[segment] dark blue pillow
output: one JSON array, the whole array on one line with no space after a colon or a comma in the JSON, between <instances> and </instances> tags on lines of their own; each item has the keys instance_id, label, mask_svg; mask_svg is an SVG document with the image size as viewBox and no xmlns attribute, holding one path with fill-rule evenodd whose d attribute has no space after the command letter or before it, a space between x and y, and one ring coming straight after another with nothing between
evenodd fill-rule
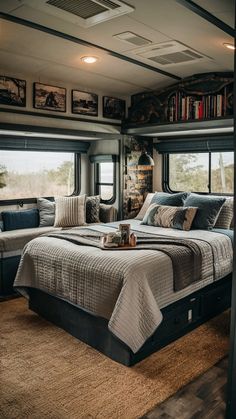
<instances>
[{"instance_id":1,"label":"dark blue pillow","mask_svg":"<svg viewBox=\"0 0 236 419\"><path fill-rule=\"evenodd\" d=\"M4 211L0 214L2 214L3 225L4 227L4 231L7 231L19 229L30 228L38 227L39 225L39 213L38 209L28 209L30 210L18 211Z\"/></svg>"},{"instance_id":2,"label":"dark blue pillow","mask_svg":"<svg viewBox=\"0 0 236 419\"><path fill-rule=\"evenodd\" d=\"M151 201L151 205L152 204L154 203L159 205L176 206L183 206L185 198L186 199L188 195L188 193L187 192L183 192L177 193L172 194L163 192L156 192Z\"/></svg>"},{"instance_id":3,"label":"dark blue pillow","mask_svg":"<svg viewBox=\"0 0 236 419\"><path fill-rule=\"evenodd\" d=\"M226 199L221 197L214 197L195 194L191 193L187 198L184 203L185 207L193 206L194 207L198 207L197 213L192 224L192 228L198 229L209 230L213 228L220 210L224 203Z\"/></svg>"}]
</instances>

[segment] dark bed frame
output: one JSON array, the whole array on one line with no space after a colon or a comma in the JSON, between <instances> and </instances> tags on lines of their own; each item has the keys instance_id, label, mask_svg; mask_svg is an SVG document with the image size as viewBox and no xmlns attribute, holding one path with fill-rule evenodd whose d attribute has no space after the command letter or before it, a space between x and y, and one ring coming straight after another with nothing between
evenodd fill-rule
<instances>
[{"instance_id":1,"label":"dark bed frame","mask_svg":"<svg viewBox=\"0 0 236 419\"><path fill-rule=\"evenodd\" d=\"M75 337L93 347L112 359L126 366L131 366L140 361L159 349L189 332L208 320L230 307L231 301L231 293L232 275L230 274L224 278L211 284L172 304L162 309L163 319L161 324L150 338L149 338L138 352L134 354L131 349L112 334L108 329L108 321L103 318L95 316L63 300L59 299L44 292L33 288L29 288L29 308L44 318L65 330Z\"/></svg>"}]
</instances>

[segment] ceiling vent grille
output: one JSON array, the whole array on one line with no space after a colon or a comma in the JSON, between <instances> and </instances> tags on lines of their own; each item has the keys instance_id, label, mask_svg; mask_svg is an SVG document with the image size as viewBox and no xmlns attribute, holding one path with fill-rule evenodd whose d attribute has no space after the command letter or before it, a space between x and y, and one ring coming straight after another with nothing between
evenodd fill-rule
<instances>
[{"instance_id":1,"label":"ceiling vent grille","mask_svg":"<svg viewBox=\"0 0 236 419\"><path fill-rule=\"evenodd\" d=\"M94 16L107 10L106 8L101 5L90 0L81 0L78 2L75 0L48 0L46 4L51 5L57 7L57 8L65 11L80 17L84 19L87 19Z\"/></svg>"},{"instance_id":2,"label":"ceiling vent grille","mask_svg":"<svg viewBox=\"0 0 236 419\"><path fill-rule=\"evenodd\" d=\"M164 43L158 44L154 44L141 48L137 49L131 52L141 57L149 60L156 63L161 66L168 66L182 64L186 64L204 60L205 61L209 61L211 58L200 53L183 44L176 41L169 41Z\"/></svg>"},{"instance_id":3,"label":"ceiling vent grille","mask_svg":"<svg viewBox=\"0 0 236 419\"><path fill-rule=\"evenodd\" d=\"M151 44L152 42L146 38L143 37L132 32L125 32L118 34L112 36L122 41L133 45L140 46Z\"/></svg>"},{"instance_id":4,"label":"ceiling vent grille","mask_svg":"<svg viewBox=\"0 0 236 419\"><path fill-rule=\"evenodd\" d=\"M60 18L83 27L90 27L102 22L109 20L134 11L134 8L119 0L23 0L23 3L29 5L30 7Z\"/></svg>"}]
</instances>

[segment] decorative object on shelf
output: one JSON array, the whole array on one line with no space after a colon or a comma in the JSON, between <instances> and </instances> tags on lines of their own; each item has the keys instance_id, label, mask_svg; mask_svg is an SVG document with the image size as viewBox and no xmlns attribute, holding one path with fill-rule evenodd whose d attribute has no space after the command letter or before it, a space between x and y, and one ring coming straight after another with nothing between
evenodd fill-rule
<instances>
[{"instance_id":1,"label":"decorative object on shelf","mask_svg":"<svg viewBox=\"0 0 236 419\"><path fill-rule=\"evenodd\" d=\"M27 81L11 77L0 76L0 104L15 106L25 107L26 105L26 82Z\"/></svg>"},{"instance_id":2,"label":"decorative object on shelf","mask_svg":"<svg viewBox=\"0 0 236 419\"><path fill-rule=\"evenodd\" d=\"M34 85L33 106L37 109L51 110L52 111L66 112L66 89L61 87L53 86L35 82Z\"/></svg>"},{"instance_id":3,"label":"decorative object on shelf","mask_svg":"<svg viewBox=\"0 0 236 419\"><path fill-rule=\"evenodd\" d=\"M103 117L108 118L121 120L125 118L125 100L120 99L112 97L104 96L103 97Z\"/></svg>"},{"instance_id":4,"label":"decorative object on shelf","mask_svg":"<svg viewBox=\"0 0 236 419\"><path fill-rule=\"evenodd\" d=\"M98 116L98 96L97 94L81 91L76 90L72 90L72 113L85 115L92 116Z\"/></svg>"},{"instance_id":5,"label":"decorative object on shelf","mask_svg":"<svg viewBox=\"0 0 236 419\"><path fill-rule=\"evenodd\" d=\"M204 73L191 76L160 91L149 93L146 92L132 96L131 101L131 105L127 122L129 124L145 124L182 121L221 118L226 116L233 115L233 72L218 72L216 73Z\"/></svg>"},{"instance_id":6,"label":"decorative object on shelf","mask_svg":"<svg viewBox=\"0 0 236 419\"><path fill-rule=\"evenodd\" d=\"M139 95L139 100L135 101L135 103L129 111L129 118L128 118L131 123L143 124L148 123L156 123L164 121L164 108L160 101L156 96L152 94L147 97L146 93Z\"/></svg>"}]
</instances>

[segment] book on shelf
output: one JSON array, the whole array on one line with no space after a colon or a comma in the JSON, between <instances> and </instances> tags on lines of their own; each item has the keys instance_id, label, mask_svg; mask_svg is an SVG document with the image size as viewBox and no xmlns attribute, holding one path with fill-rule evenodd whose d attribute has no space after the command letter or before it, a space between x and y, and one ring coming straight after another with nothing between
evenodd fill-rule
<instances>
[{"instance_id":1,"label":"book on shelf","mask_svg":"<svg viewBox=\"0 0 236 419\"><path fill-rule=\"evenodd\" d=\"M227 85L221 92L217 94L199 95L188 95L181 92L176 92L169 98L168 107L167 117L169 122L182 121L192 120L207 119L223 117L232 113L232 91Z\"/></svg>"}]
</instances>

